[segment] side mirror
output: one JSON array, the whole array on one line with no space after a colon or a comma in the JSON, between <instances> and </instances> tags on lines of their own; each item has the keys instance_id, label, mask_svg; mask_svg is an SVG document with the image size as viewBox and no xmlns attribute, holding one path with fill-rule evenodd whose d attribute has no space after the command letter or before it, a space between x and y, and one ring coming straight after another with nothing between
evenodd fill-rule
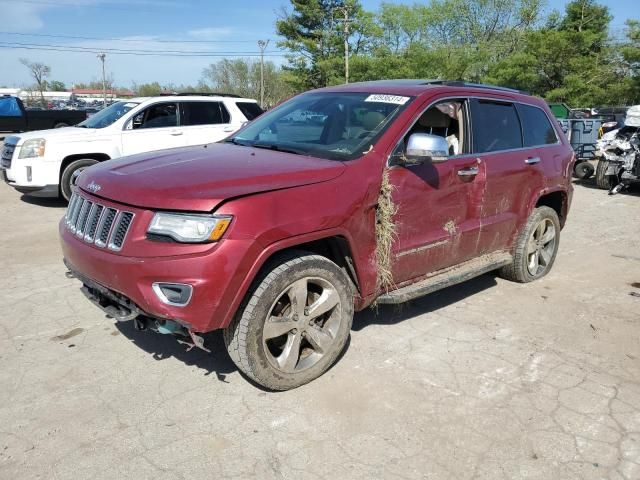
<instances>
[{"instance_id":1,"label":"side mirror","mask_svg":"<svg viewBox=\"0 0 640 480\"><path fill-rule=\"evenodd\" d=\"M447 140L440 136L422 133L414 133L409 138L407 144L404 163L408 165L415 165L424 163L426 161L430 161L433 163L438 163L446 161L448 157L449 147Z\"/></svg>"}]
</instances>

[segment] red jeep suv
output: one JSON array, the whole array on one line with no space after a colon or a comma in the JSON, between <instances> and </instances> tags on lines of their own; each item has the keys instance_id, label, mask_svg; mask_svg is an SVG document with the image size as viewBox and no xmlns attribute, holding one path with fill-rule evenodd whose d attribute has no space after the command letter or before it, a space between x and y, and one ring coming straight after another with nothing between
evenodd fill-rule
<instances>
[{"instance_id":1,"label":"red jeep suv","mask_svg":"<svg viewBox=\"0 0 640 480\"><path fill-rule=\"evenodd\" d=\"M572 197L571 174L574 154L545 103L521 92L500 87L444 81L393 80L332 87L301 94L257 118L224 142L133 156L90 167L80 177L59 229L68 275L82 281L84 295L118 321L133 321L137 328L172 334L206 351L202 333L222 328L228 352L238 368L254 381L270 389L285 390L299 386L325 373L346 346L354 313L372 304L400 303L494 270L513 281L528 282L546 275L552 267Z\"/></svg>"}]
</instances>

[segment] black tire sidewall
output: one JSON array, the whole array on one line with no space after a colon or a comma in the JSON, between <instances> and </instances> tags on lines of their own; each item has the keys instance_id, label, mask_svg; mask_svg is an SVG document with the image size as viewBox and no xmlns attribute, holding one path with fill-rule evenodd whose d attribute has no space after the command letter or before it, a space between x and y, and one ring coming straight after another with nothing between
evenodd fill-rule
<instances>
[{"instance_id":1,"label":"black tire sidewall","mask_svg":"<svg viewBox=\"0 0 640 480\"><path fill-rule=\"evenodd\" d=\"M68 201L70 198L72 189L71 180L73 173L80 168L84 168L100 163L96 160L92 159L80 159L74 161L67 165L61 175L60 182L60 192L63 198Z\"/></svg>"},{"instance_id":2,"label":"black tire sidewall","mask_svg":"<svg viewBox=\"0 0 640 480\"><path fill-rule=\"evenodd\" d=\"M561 228L557 213L552 208L543 206L535 209L532 214L528 222L518 243L518 247L517 257L520 264L516 266L520 271L522 281L529 282L540 279L548 274L551 270L554 264L559 248ZM547 267L543 273L535 276L531 275L528 269L528 264L526 250L529 239L535 229L543 219L548 219L552 221L556 231L555 244L555 248L550 261Z\"/></svg>"},{"instance_id":3,"label":"black tire sidewall","mask_svg":"<svg viewBox=\"0 0 640 480\"><path fill-rule=\"evenodd\" d=\"M586 162L581 162L577 164L574 168L574 174L578 179L585 180L591 177L594 173L594 168L590 163L585 161Z\"/></svg>"},{"instance_id":4,"label":"black tire sidewall","mask_svg":"<svg viewBox=\"0 0 640 480\"><path fill-rule=\"evenodd\" d=\"M333 365L346 346L351 328L353 316L353 295L348 278L338 266L326 258L314 255L303 255L292 261L286 262L273 269L262 281L256 290L251 301L247 305L241 315L240 326L246 325L246 333L242 334L241 344L244 349L244 355L248 361L249 371L244 372L260 384L274 390L286 390L300 386L309 382L320 376ZM314 365L298 373L290 374L276 369L270 362L265 353L263 343L263 326L273 302L292 283L304 277L320 277L331 283L340 296L342 320L335 341L333 351L327 354Z\"/></svg>"}]
</instances>

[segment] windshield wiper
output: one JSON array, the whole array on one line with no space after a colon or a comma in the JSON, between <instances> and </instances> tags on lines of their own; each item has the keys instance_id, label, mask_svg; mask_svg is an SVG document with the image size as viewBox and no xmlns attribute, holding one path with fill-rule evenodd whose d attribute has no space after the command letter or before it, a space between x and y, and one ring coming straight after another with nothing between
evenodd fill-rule
<instances>
[{"instance_id":1,"label":"windshield wiper","mask_svg":"<svg viewBox=\"0 0 640 480\"><path fill-rule=\"evenodd\" d=\"M226 138L228 139L224 140L224 143L231 143L235 145L244 146L248 146L248 144L239 142L236 138L237 137L230 137L232 138Z\"/></svg>"},{"instance_id":2,"label":"windshield wiper","mask_svg":"<svg viewBox=\"0 0 640 480\"><path fill-rule=\"evenodd\" d=\"M293 148L283 147L279 145L273 144L259 143L255 143L250 145L251 147L256 148L268 149L280 152L289 153L300 155L309 155L306 151L294 149Z\"/></svg>"}]
</instances>

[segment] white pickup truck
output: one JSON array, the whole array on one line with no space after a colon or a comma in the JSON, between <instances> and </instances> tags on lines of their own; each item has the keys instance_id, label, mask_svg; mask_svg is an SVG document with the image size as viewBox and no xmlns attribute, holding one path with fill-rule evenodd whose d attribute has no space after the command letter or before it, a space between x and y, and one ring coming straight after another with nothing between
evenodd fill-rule
<instances>
[{"instance_id":1,"label":"white pickup truck","mask_svg":"<svg viewBox=\"0 0 640 480\"><path fill-rule=\"evenodd\" d=\"M184 146L196 145L220 141L263 112L254 100L228 95L176 95L147 98L136 98L115 103L73 127L36 131L6 137L1 155L1 168L4 181L23 194L41 197L63 197L68 200L71 195L71 187L82 170L96 163L128 155Z\"/></svg>"}]
</instances>

